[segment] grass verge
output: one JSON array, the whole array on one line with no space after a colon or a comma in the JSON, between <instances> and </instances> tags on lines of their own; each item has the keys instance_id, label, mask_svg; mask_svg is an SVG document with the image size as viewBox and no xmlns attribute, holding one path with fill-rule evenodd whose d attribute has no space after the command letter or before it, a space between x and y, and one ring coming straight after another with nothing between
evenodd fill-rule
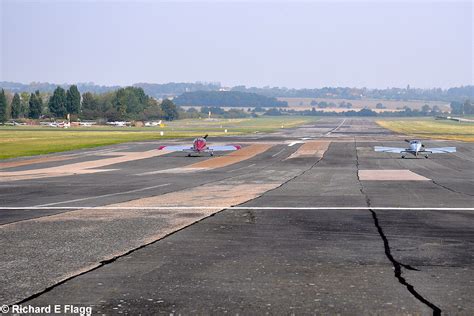
<instances>
[{"instance_id":1,"label":"grass verge","mask_svg":"<svg viewBox=\"0 0 474 316\"><path fill-rule=\"evenodd\" d=\"M453 121L436 120L432 118L429 119L403 119L377 120L376 123L383 127L398 133L416 137L438 139L457 140L470 142L474 142L474 123L461 123Z\"/></svg>"},{"instance_id":2,"label":"grass verge","mask_svg":"<svg viewBox=\"0 0 474 316\"><path fill-rule=\"evenodd\" d=\"M3 159L52 153L135 141L158 140L193 137L202 136L207 133L211 136L234 135L274 131L281 128L290 128L314 121L316 118L296 117L272 117L239 119L229 120L225 119L207 120L180 120L171 122L164 127L143 128L93 127L89 128L83 127L64 129L34 126L0 127L0 159ZM162 130L164 135L159 135Z\"/></svg>"}]
</instances>

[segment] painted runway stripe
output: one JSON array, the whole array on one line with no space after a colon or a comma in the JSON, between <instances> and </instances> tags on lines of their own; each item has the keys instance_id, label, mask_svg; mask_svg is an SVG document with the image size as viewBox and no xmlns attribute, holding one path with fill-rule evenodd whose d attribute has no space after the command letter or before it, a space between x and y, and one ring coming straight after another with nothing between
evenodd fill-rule
<instances>
[{"instance_id":1,"label":"painted runway stripe","mask_svg":"<svg viewBox=\"0 0 474 316\"><path fill-rule=\"evenodd\" d=\"M244 169L255 166L257 164L251 164L246 166L245 166L235 169L227 171L228 172L233 172Z\"/></svg>"},{"instance_id":2,"label":"painted runway stripe","mask_svg":"<svg viewBox=\"0 0 474 316\"><path fill-rule=\"evenodd\" d=\"M223 209L246 210L383 210L406 211L423 211L427 210L438 211L474 211L474 207L255 207L233 206L227 206L223 205L223 206L149 206L70 206L35 206L27 207L29 206L17 207L0 207L0 210L57 210L86 209L109 210L181 210L204 209Z\"/></svg>"},{"instance_id":3,"label":"painted runway stripe","mask_svg":"<svg viewBox=\"0 0 474 316\"><path fill-rule=\"evenodd\" d=\"M291 147L297 144L304 143L303 141L294 141L290 143L289 142L288 147Z\"/></svg>"},{"instance_id":4,"label":"painted runway stripe","mask_svg":"<svg viewBox=\"0 0 474 316\"><path fill-rule=\"evenodd\" d=\"M276 157L277 156L281 153L285 151L285 148L281 150L273 155L272 156L272 157Z\"/></svg>"},{"instance_id":5,"label":"painted runway stripe","mask_svg":"<svg viewBox=\"0 0 474 316\"><path fill-rule=\"evenodd\" d=\"M331 134L331 133L336 131L345 123L346 119L344 119L336 128L330 131L323 135L326 136L327 136Z\"/></svg>"},{"instance_id":6,"label":"painted runway stripe","mask_svg":"<svg viewBox=\"0 0 474 316\"><path fill-rule=\"evenodd\" d=\"M132 193L140 192L153 189L155 188L162 187L170 185L170 183L166 183L168 184L163 184L137 189L121 192L112 193L98 196L95 196L77 199L66 201L57 202L39 205L35 206L38 207L43 207L55 205L64 204L74 202L84 201L94 199L107 197L120 195Z\"/></svg>"}]
</instances>

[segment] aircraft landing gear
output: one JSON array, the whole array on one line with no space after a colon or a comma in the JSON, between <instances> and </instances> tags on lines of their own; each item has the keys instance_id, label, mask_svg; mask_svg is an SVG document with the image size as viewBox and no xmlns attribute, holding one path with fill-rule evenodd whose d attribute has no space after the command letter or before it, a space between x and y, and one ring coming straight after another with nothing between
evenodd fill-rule
<instances>
[{"instance_id":1,"label":"aircraft landing gear","mask_svg":"<svg viewBox=\"0 0 474 316\"><path fill-rule=\"evenodd\" d=\"M191 157L191 154L188 154L187 157Z\"/></svg>"},{"instance_id":2,"label":"aircraft landing gear","mask_svg":"<svg viewBox=\"0 0 474 316\"><path fill-rule=\"evenodd\" d=\"M405 159L405 155L402 155L401 158L404 159Z\"/></svg>"},{"instance_id":3,"label":"aircraft landing gear","mask_svg":"<svg viewBox=\"0 0 474 316\"><path fill-rule=\"evenodd\" d=\"M427 155L425 155L425 158L428 159L430 157Z\"/></svg>"},{"instance_id":4,"label":"aircraft landing gear","mask_svg":"<svg viewBox=\"0 0 474 316\"><path fill-rule=\"evenodd\" d=\"M215 155L211 152L210 155L211 157Z\"/></svg>"}]
</instances>

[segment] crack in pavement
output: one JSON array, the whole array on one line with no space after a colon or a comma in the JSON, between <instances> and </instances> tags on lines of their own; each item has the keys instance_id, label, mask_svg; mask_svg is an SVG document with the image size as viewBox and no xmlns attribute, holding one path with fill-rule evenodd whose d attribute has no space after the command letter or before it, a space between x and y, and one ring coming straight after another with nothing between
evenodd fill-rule
<instances>
[{"instance_id":1,"label":"crack in pavement","mask_svg":"<svg viewBox=\"0 0 474 316\"><path fill-rule=\"evenodd\" d=\"M421 302L431 308L433 312L433 316L437 316L441 315L441 309L426 299L414 289L414 286L408 283L404 277L402 277L402 272L401 268L403 267L409 270L419 271L419 270L408 265L403 264L394 259L393 255L391 253L391 249L388 240L383 231L379 223L377 215L373 210L368 210L371 212L373 220L378 232L382 239L384 244L385 254L390 261L394 267L394 272L395 276L400 284L404 285L413 296Z\"/></svg>"},{"instance_id":2,"label":"crack in pavement","mask_svg":"<svg viewBox=\"0 0 474 316\"><path fill-rule=\"evenodd\" d=\"M14 305L20 305L39 297L44 294L50 292L59 286L71 280L96 270L103 267L107 265L115 262L119 259L127 256L133 253L146 247L156 243L189 227L205 220L216 215L217 214L224 211L225 209L221 210L201 219L163 236L160 238L139 246L135 248L131 249L124 253L101 261L95 266L80 273L73 275L50 286L21 300L21 301L8 305L10 308Z\"/></svg>"},{"instance_id":3,"label":"crack in pavement","mask_svg":"<svg viewBox=\"0 0 474 316\"><path fill-rule=\"evenodd\" d=\"M463 195L472 196L474 196L474 194L471 194L463 192L458 191L448 187L439 183L434 180L432 180L432 183L451 192Z\"/></svg>"},{"instance_id":4,"label":"crack in pavement","mask_svg":"<svg viewBox=\"0 0 474 316\"><path fill-rule=\"evenodd\" d=\"M393 257L388 239L385 234L379 222L377 215L375 211L371 209L368 209L371 213L373 220L375 226L383 242L385 255L392 264L394 268L394 275L398 282L407 288L408 291L418 300L430 308L433 312L433 316L437 316L441 315L441 309L437 306L425 298L419 293L415 290L414 286L407 282L407 281L402 275L402 267L408 270L417 271L421 271L411 266L401 263ZM354 140L356 156L357 177L360 187L360 191L365 197L366 202L368 207L371 207L371 203L370 199L365 191L361 181L359 177L359 158L357 148L357 141L354 136Z\"/></svg>"}]
</instances>

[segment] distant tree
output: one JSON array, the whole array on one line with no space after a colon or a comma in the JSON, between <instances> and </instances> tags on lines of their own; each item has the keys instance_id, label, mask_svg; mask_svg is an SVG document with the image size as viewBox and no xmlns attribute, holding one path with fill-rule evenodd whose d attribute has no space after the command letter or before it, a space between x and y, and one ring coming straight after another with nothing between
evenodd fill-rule
<instances>
[{"instance_id":1,"label":"distant tree","mask_svg":"<svg viewBox=\"0 0 474 316\"><path fill-rule=\"evenodd\" d=\"M7 115L7 101L4 90L2 89L1 88L0 97L0 122L6 122L8 118Z\"/></svg>"},{"instance_id":2,"label":"distant tree","mask_svg":"<svg viewBox=\"0 0 474 316\"><path fill-rule=\"evenodd\" d=\"M424 115L428 114L431 110L431 107L427 104L426 104L422 106L421 111Z\"/></svg>"},{"instance_id":3,"label":"distant tree","mask_svg":"<svg viewBox=\"0 0 474 316\"><path fill-rule=\"evenodd\" d=\"M207 116L210 111L211 115L221 115L225 114L225 110L219 107L208 107L204 106L203 108L202 106L200 111L201 113L206 115Z\"/></svg>"},{"instance_id":4,"label":"distant tree","mask_svg":"<svg viewBox=\"0 0 474 316\"><path fill-rule=\"evenodd\" d=\"M464 114L474 114L474 106L469 99L464 102Z\"/></svg>"},{"instance_id":5,"label":"distant tree","mask_svg":"<svg viewBox=\"0 0 474 316\"><path fill-rule=\"evenodd\" d=\"M327 102L323 101L321 102L319 102L318 105L319 108L326 108L330 106Z\"/></svg>"},{"instance_id":6,"label":"distant tree","mask_svg":"<svg viewBox=\"0 0 474 316\"><path fill-rule=\"evenodd\" d=\"M163 118L163 112L159 104L156 99L152 98L150 98L149 97L147 106L143 112L142 117L142 119L147 120L152 120L159 119Z\"/></svg>"},{"instance_id":7,"label":"distant tree","mask_svg":"<svg viewBox=\"0 0 474 316\"><path fill-rule=\"evenodd\" d=\"M282 114L280 110L273 108L268 110L264 113L264 115L271 116L281 116Z\"/></svg>"},{"instance_id":8,"label":"distant tree","mask_svg":"<svg viewBox=\"0 0 474 316\"><path fill-rule=\"evenodd\" d=\"M11 114L13 119L20 118L22 115L22 107L20 97L18 93L15 93L13 98L11 106L12 110Z\"/></svg>"},{"instance_id":9,"label":"distant tree","mask_svg":"<svg viewBox=\"0 0 474 316\"><path fill-rule=\"evenodd\" d=\"M30 97L29 98L29 112L28 117L31 118L35 119L39 118L42 112L42 101L39 95L39 91L36 92L38 93L31 93Z\"/></svg>"},{"instance_id":10,"label":"distant tree","mask_svg":"<svg viewBox=\"0 0 474 316\"><path fill-rule=\"evenodd\" d=\"M441 113L441 109L438 107L440 106L434 105L431 111L432 116L433 115L436 115Z\"/></svg>"},{"instance_id":11,"label":"distant tree","mask_svg":"<svg viewBox=\"0 0 474 316\"><path fill-rule=\"evenodd\" d=\"M82 111L82 117L86 119L91 119L95 118L100 115L99 114L99 108L98 101L91 92L87 92L83 94L82 99L82 103L81 107Z\"/></svg>"},{"instance_id":12,"label":"distant tree","mask_svg":"<svg viewBox=\"0 0 474 316\"><path fill-rule=\"evenodd\" d=\"M377 103L376 105L376 109L386 109L386 107L381 103Z\"/></svg>"},{"instance_id":13,"label":"distant tree","mask_svg":"<svg viewBox=\"0 0 474 316\"><path fill-rule=\"evenodd\" d=\"M361 110L357 112L358 116L376 116L377 114L377 113L369 109L361 109Z\"/></svg>"},{"instance_id":14,"label":"distant tree","mask_svg":"<svg viewBox=\"0 0 474 316\"><path fill-rule=\"evenodd\" d=\"M44 108L43 102L43 98L39 90L36 90L35 93L36 98L37 102L38 109L40 110L40 116L45 110L48 111L48 107Z\"/></svg>"},{"instance_id":15,"label":"distant tree","mask_svg":"<svg viewBox=\"0 0 474 316\"><path fill-rule=\"evenodd\" d=\"M171 100L167 99L165 99L161 104L161 108L163 112L163 118L169 121L171 121L177 119L179 114L176 106Z\"/></svg>"},{"instance_id":16,"label":"distant tree","mask_svg":"<svg viewBox=\"0 0 474 316\"><path fill-rule=\"evenodd\" d=\"M81 96L79 91L78 90L76 85L71 85L69 89L67 90L66 95L66 103L65 105L67 113L74 114L78 114L80 110L81 100Z\"/></svg>"},{"instance_id":17,"label":"distant tree","mask_svg":"<svg viewBox=\"0 0 474 316\"><path fill-rule=\"evenodd\" d=\"M316 100L312 100L310 104L312 106L317 106L317 104L318 104Z\"/></svg>"},{"instance_id":18,"label":"distant tree","mask_svg":"<svg viewBox=\"0 0 474 316\"><path fill-rule=\"evenodd\" d=\"M30 94L27 92L22 92L20 93L21 105L21 117L28 117L29 111L29 102Z\"/></svg>"},{"instance_id":19,"label":"distant tree","mask_svg":"<svg viewBox=\"0 0 474 316\"><path fill-rule=\"evenodd\" d=\"M243 118L248 117L248 115L245 111L236 109L231 109L227 111L226 111L223 116L225 118L232 119L239 118Z\"/></svg>"},{"instance_id":20,"label":"distant tree","mask_svg":"<svg viewBox=\"0 0 474 316\"><path fill-rule=\"evenodd\" d=\"M66 113L66 93L64 89L58 86L54 91L53 94L49 100L48 106L50 111L53 116L58 117L65 117Z\"/></svg>"},{"instance_id":21,"label":"distant tree","mask_svg":"<svg viewBox=\"0 0 474 316\"><path fill-rule=\"evenodd\" d=\"M464 113L464 104L460 102L454 101L450 103L451 110L451 114L463 115Z\"/></svg>"},{"instance_id":22,"label":"distant tree","mask_svg":"<svg viewBox=\"0 0 474 316\"><path fill-rule=\"evenodd\" d=\"M148 104L149 97L145 94L142 88L132 87L125 87L117 90L114 98L112 102L115 109L120 115L122 118L131 117L135 117L144 111Z\"/></svg>"}]
</instances>

